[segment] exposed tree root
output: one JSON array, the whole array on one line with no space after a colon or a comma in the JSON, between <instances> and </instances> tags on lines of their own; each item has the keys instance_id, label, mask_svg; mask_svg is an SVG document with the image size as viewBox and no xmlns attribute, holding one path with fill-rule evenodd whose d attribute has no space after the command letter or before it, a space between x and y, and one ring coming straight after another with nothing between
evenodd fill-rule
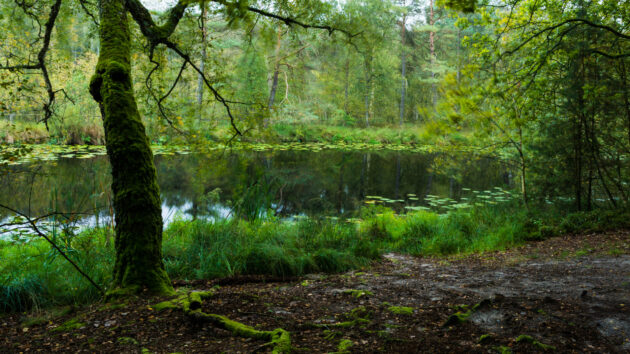
<instances>
[{"instance_id":1,"label":"exposed tree root","mask_svg":"<svg viewBox=\"0 0 630 354\"><path fill-rule=\"evenodd\" d=\"M272 353L289 353L291 349L290 333L284 329L278 328L272 331L262 331L220 315L204 313L201 309L203 300L213 296L215 291L212 290L204 292L192 292L178 296L177 298L157 304L153 307L157 310L170 309L181 309L192 321L210 323L216 327L230 331L235 335L243 337L269 341L263 347L272 347Z\"/></svg>"}]
</instances>

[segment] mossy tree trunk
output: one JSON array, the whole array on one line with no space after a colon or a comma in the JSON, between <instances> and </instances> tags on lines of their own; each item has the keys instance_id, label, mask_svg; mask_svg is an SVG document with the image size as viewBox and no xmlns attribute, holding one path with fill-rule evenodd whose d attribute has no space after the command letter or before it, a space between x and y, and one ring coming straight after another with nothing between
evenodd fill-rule
<instances>
[{"instance_id":1,"label":"mossy tree trunk","mask_svg":"<svg viewBox=\"0 0 630 354\"><path fill-rule=\"evenodd\" d=\"M103 118L107 152L111 163L113 200L115 213L116 231L115 245L116 255L113 278L113 289L110 294L139 292L145 290L157 294L173 293L172 287L163 265L161 248L162 244L162 227L161 204L156 172L148 139L136 105L132 84L131 71L130 36L127 11L124 0L99 0L100 10L100 53L96 72L90 83L90 92L100 106Z\"/></svg>"}]
</instances>

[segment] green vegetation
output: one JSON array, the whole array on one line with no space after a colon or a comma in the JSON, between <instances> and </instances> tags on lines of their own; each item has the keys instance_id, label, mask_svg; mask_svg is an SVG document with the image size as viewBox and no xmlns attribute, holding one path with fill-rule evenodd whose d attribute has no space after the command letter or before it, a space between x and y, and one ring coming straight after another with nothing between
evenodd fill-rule
<instances>
[{"instance_id":1,"label":"green vegetation","mask_svg":"<svg viewBox=\"0 0 630 354\"><path fill-rule=\"evenodd\" d=\"M0 312L91 302L99 298L126 297L132 294L174 295L171 279L206 279L245 274L291 277L313 272L338 272L365 267L387 252L434 256L494 251L559 235L630 227L630 36L627 29L630 5L619 1L501 0L485 4L470 0L423 1L411 0L284 1L242 0L178 1L168 9L149 9L139 0L0 0L0 147L0 177L32 173L29 186L19 191L9 182L0 186L12 199L0 202ZM103 210L99 203L108 205L108 226L103 226L96 211L96 227L77 231L77 213L59 211L76 200L74 190L58 193L56 184L44 186L51 198L37 196L37 209L30 208L38 168L106 155L109 164L98 171L93 167L75 184L92 184L88 201L93 210ZM192 174L171 166L162 178L189 188L176 204L190 209L191 220L177 219L164 228L163 200L154 156L226 151L239 154L267 152L253 169L225 154L210 163L199 159ZM274 353L291 351L289 333L283 330L262 331L198 309L205 294L192 293L157 307L181 307L185 314L243 336L267 340ZM319 180L295 167L274 170L270 155L288 150L307 150L324 157ZM510 189L485 185L474 191L463 186L469 177L458 168L483 158L510 166L503 171L483 167ZM395 177L387 181L375 172L386 167L376 150L396 150ZM370 316L358 309L332 327L365 326ZM445 326L461 323L480 307L462 307L446 321ZM294 189L297 179L312 185L282 205L285 188ZM403 153L423 153L431 159L402 167ZM516 341L545 351L555 349L523 334ZM388 196L372 195L376 183L394 185ZM360 165L343 154L353 150L366 150ZM239 181L222 196L218 179ZM344 293L355 298L374 296L370 291L349 289ZM73 318L56 330L75 330L83 324ZM409 180L410 169L427 172L427 180ZM390 312L400 315L412 313L412 308L389 306ZM330 148L342 152L339 164L325 155ZM351 341L340 341L338 351L349 352ZM578 257L593 253L589 246L574 253ZM209 177L208 170L222 170L221 178ZM348 179L359 180L350 189ZM611 247L611 256L623 251Z\"/></svg>"},{"instance_id":2,"label":"green vegetation","mask_svg":"<svg viewBox=\"0 0 630 354\"><path fill-rule=\"evenodd\" d=\"M85 324L80 322L76 317L65 322L59 326L51 330L53 332L68 332L85 326Z\"/></svg>"},{"instance_id":3,"label":"green vegetation","mask_svg":"<svg viewBox=\"0 0 630 354\"><path fill-rule=\"evenodd\" d=\"M337 351L334 353L341 354L345 354L350 353L350 348L354 345L352 341L347 339L341 339L337 347Z\"/></svg>"},{"instance_id":4,"label":"green vegetation","mask_svg":"<svg viewBox=\"0 0 630 354\"><path fill-rule=\"evenodd\" d=\"M373 292L365 290L361 290L350 289L346 290L343 293L351 296L356 298L367 297L373 295Z\"/></svg>"},{"instance_id":5,"label":"green vegetation","mask_svg":"<svg viewBox=\"0 0 630 354\"><path fill-rule=\"evenodd\" d=\"M556 349L554 346L545 344L540 342L532 337L533 336L525 335L521 335L516 338L516 343L526 343L530 344L538 349L545 351L552 351Z\"/></svg>"},{"instance_id":6,"label":"green vegetation","mask_svg":"<svg viewBox=\"0 0 630 354\"><path fill-rule=\"evenodd\" d=\"M367 326L371 321L372 316L372 312L368 310L363 306L360 306L353 309L347 313L343 314L342 318L345 321L328 324L318 324L314 326L320 327L327 328L346 328L359 327L363 328ZM330 329L327 333L327 339L334 339L337 335L341 334L340 332L330 331Z\"/></svg>"},{"instance_id":7,"label":"green vegetation","mask_svg":"<svg viewBox=\"0 0 630 354\"><path fill-rule=\"evenodd\" d=\"M392 306L388 307L388 310L394 314L401 315L409 315L413 314L414 308L410 307L402 306Z\"/></svg>"},{"instance_id":8,"label":"green vegetation","mask_svg":"<svg viewBox=\"0 0 630 354\"><path fill-rule=\"evenodd\" d=\"M155 309L179 309L183 311L185 315L197 321L209 322L220 328L230 331L235 335L247 338L260 339L270 341L264 346L270 346L273 354L291 352L291 346L290 333L280 328L270 331L262 331L220 315L204 313L201 309L203 300L212 297L215 293L212 291L204 292L192 292L180 295L175 299L155 305Z\"/></svg>"},{"instance_id":9,"label":"green vegetation","mask_svg":"<svg viewBox=\"0 0 630 354\"><path fill-rule=\"evenodd\" d=\"M430 211L412 211L401 216L382 206L364 207L362 220L308 219L296 221L268 220L175 221L165 229L163 252L166 270L172 279L207 279L242 274L263 274L286 277L315 272L341 272L366 266L385 252L397 252L414 255L437 256L498 250L518 245L532 238L538 239L542 228L552 228L558 234L572 230L573 224L566 220L577 220L571 214L564 218L547 213L537 217L513 202L507 204L476 206L466 209L455 209L443 214ZM41 308L57 305L90 303L100 298L98 292L43 241L36 239L19 243L0 241L0 257L3 261L0 267L0 311L23 311L31 307ZM67 240L66 245L72 257L91 277L104 286L110 282L111 266L114 256L108 229L89 229ZM587 228L600 231L627 225L629 218L622 218L616 213L599 211L589 214L587 219L591 221ZM370 292L350 289L350 295L363 296Z\"/></svg>"}]
</instances>

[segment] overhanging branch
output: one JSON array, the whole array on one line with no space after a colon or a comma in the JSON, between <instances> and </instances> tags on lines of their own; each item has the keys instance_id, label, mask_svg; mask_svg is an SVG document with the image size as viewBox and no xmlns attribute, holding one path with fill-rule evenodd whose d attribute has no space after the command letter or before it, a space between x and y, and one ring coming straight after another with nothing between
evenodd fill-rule
<instances>
[{"instance_id":1,"label":"overhanging branch","mask_svg":"<svg viewBox=\"0 0 630 354\"><path fill-rule=\"evenodd\" d=\"M47 102L43 103L44 116L43 121L48 131L48 121L54 113L53 108L56 92L53 87L50 78L46 64L46 56L48 52L53 29L61 7L62 0L55 0L50 9L49 15L44 27L44 33L41 37L41 24L40 27L40 35L39 40L42 40L42 46L37 55L37 62L24 64L0 66L0 70L8 70L12 71L27 70L40 70L43 76L48 98ZM39 21L36 16L30 11L30 7L24 2L16 0L16 4L20 7L27 16L35 18L39 26Z\"/></svg>"}]
</instances>

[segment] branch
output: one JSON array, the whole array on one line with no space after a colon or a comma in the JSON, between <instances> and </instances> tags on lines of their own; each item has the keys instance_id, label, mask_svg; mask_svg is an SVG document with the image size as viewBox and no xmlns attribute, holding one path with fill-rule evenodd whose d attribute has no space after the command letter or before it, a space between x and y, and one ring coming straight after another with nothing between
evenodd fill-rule
<instances>
[{"instance_id":1,"label":"branch","mask_svg":"<svg viewBox=\"0 0 630 354\"><path fill-rule=\"evenodd\" d=\"M618 37L628 40L630 40L630 35L625 34L618 31L611 27L605 25L597 24L588 20L584 19L568 19L559 23L545 28L535 33L528 38L520 44L515 48L511 50L505 52L500 56L514 54L532 40L547 32L549 32L562 26L566 24L573 23L585 24L591 27L603 29L609 32Z\"/></svg>"},{"instance_id":2,"label":"branch","mask_svg":"<svg viewBox=\"0 0 630 354\"><path fill-rule=\"evenodd\" d=\"M590 53L597 54L613 60L629 57L630 57L630 53L626 53L615 55L609 54L596 49L593 49L589 50Z\"/></svg>"},{"instance_id":3,"label":"branch","mask_svg":"<svg viewBox=\"0 0 630 354\"><path fill-rule=\"evenodd\" d=\"M79 0L80 5L86 14L91 18L93 23L98 27L100 25L97 19L87 7L86 4L92 5L93 4L86 0Z\"/></svg>"},{"instance_id":4,"label":"branch","mask_svg":"<svg viewBox=\"0 0 630 354\"><path fill-rule=\"evenodd\" d=\"M236 127L234 118L229 107L228 103L210 83L205 75L192 61L189 55L180 50L175 43L168 40L168 38L174 31L180 20L183 16L185 10L189 3L194 1L180 0L168 13L168 20L163 26L157 26L153 20L149 11L137 0L126 0L126 6L134 19L149 42L151 55L151 60L155 48L160 44L164 44L184 59L184 63L173 86L166 95L157 101L163 116L166 117L162 108L161 102L170 94L181 75L186 64L190 64L201 76L204 82L213 94L216 100L223 104L230 119L230 122L237 135L241 135L240 130ZM155 61L156 67L148 74L146 82L148 83L151 75L157 68L160 65Z\"/></svg>"},{"instance_id":5,"label":"branch","mask_svg":"<svg viewBox=\"0 0 630 354\"><path fill-rule=\"evenodd\" d=\"M161 27L155 24L148 9L141 4L139 0L125 0L126 7L140 27L141 32L146 36L152 46L165 42L175 30L185 11L189 3L194 1L183 0L179 0L177 4L167 12L167 20Z\"/></svg>"},{"instance_id":6,"label":"branch","mask_svg":"<svg viewBox=\"0 0 630 354\"><path fill-rule=\"evenodd\" d=\"M220 102L224 106L227 113L230 119L230 123L232 127L235 131L237 135L242 135L242 134L235 124L235 120L231 112L230 108L229 103L234 103L243 104L240 102L235 102L229 101L223 98L219 93L211 84L203 72L191 60L189 55L180 50L174 42L166 41L165 45L179 55L183 59L194 68L197 73L201 76L205 84L212 93L216 100Z\"/></svg>"},{"instance_id":7,"label":"branch","mask_svg":"<svg viewBox=\"0 0 630 354\"><path fill-rule=\"evenodd\" d=\"M31 227L39 236L43 238L56 250L86 279L98 290L101 295L105 294L101 287L94 282L77 264L73 261L58 247L56 243L43 233L37 226L35 220L40 219L30 219L30 217L22 213L17 210L2 204L0 204L0 207L8 210L26 219L31 226Z\"/></svg>"},{"instance_id":8,"label":"branch","mask_svg":"<svg viewBox=\"0 0 630 354\"><path fill-rule=\"evenodd\" d=\"M21 70L40 70L44 79L45 84L48 97L48 101L43 104L44 116L43 121L48 131L48 121L54 113L52 108L55 100L55 96L56 92L53 88L45 61L49 49L52 32L61 7L62 0L56 0L51 7L49 17L45 24L43 37L41 37L41 24L40 27L40 38L43 42L42 47L37 55L37 64L28 64L9 66L0 66L0 69L12 71ZM36 15L31 12L27 4L16 0L16 4L21 7L25 14L36 19L36 21L39 25Z\"/></svg>"},{"instance_id":9,"label":"branch","mask_svg":"<svg viewBox=\"0 0 630 354\"><path fill-rule=\"evenodd\" d=\"M237 135L242 135L241 131L236 127L235 120L230 108L229 103L243 104L245 103L229 101L222 97L217 90L213 87L208 79L200 68L193 63L189 55L181 50L176 44L168 39L175 30L185 11L188 5L201 1L199 0L178 0L178 3L168 11L166 22L161 26L156 25L152 18L150 13L147 8L142 5L139 0L125 0L126 8L131 14L143 34L149 42L149 49L151 53L151 59L154 50L159 44L163 44L172 50L184 60L184 64L181 69L175 82L167 94L157 101L161 112L164 115L161 105L161 102L170 94L177 83L186 64L189 64L200 76L217 101L223 105L230 119L230 123ZM331 34L336 31L344 33L351 38L355 36L344 30L328 26L307 24L291 18L278 15L248 5L247 10L264 16L282 21L288 26L297 25L306 29L311 28L322 29L326 30ZM224 0L211 0L211 1L227 6L233 5ZM151 75L157 68L159 64L155 62L156 66L151 71L147 77L146 83L148 85Z\"/></svg>"},{"instance_id":10,"label":"branch","mask_svg":"<svg viewBox=\"0 0 630 354\"><path fill-rule=\"evenodd\" d=\"M283 22L288 26L297 25L305 29L313 28L327 30L329 34L331 34L336 31L343 33L350 37L356 36L358 34L352 34L345 30L325 25L317 25L307 24L294 19L289 17L282 16L272 13L251 6L247 6L248 11L256 13L266 17L273 18L279 20Z\"/></svg>"},{"instance_id":11,"label":"branch","mask_svg":"<svg viewBox=\"0 0 630 354\"><path fill-rule=\"evenodd\" d=\"M150 51L149 57L149 61L155 65L150 71L145 80L145 85L148 91L151 96L155 101L157 103L160 114L167 122L172 128L181 133L181 132L173 123L168 117L166 113L162 104L162 101L170 95L170 93L178 82L181 75L186 64L185 62L180 71L176 80L171 89L166 95L159 99L157 97L152 87L152 76L155 71L160 67L160 63L154 60L154 46Z\"/></svg>"},{"instance_id":12,"label":"branch","mask_svg":"<svg viewBox=\"0 0 630 354\"><path fill-rule=\"evenodd\" d=\"M304 45L293 52L287 54L277 59L275 59L279 62L287 58L300 53L303 50L309 47L312 44L308 44Z\"/></svg>"}]
</instances>

